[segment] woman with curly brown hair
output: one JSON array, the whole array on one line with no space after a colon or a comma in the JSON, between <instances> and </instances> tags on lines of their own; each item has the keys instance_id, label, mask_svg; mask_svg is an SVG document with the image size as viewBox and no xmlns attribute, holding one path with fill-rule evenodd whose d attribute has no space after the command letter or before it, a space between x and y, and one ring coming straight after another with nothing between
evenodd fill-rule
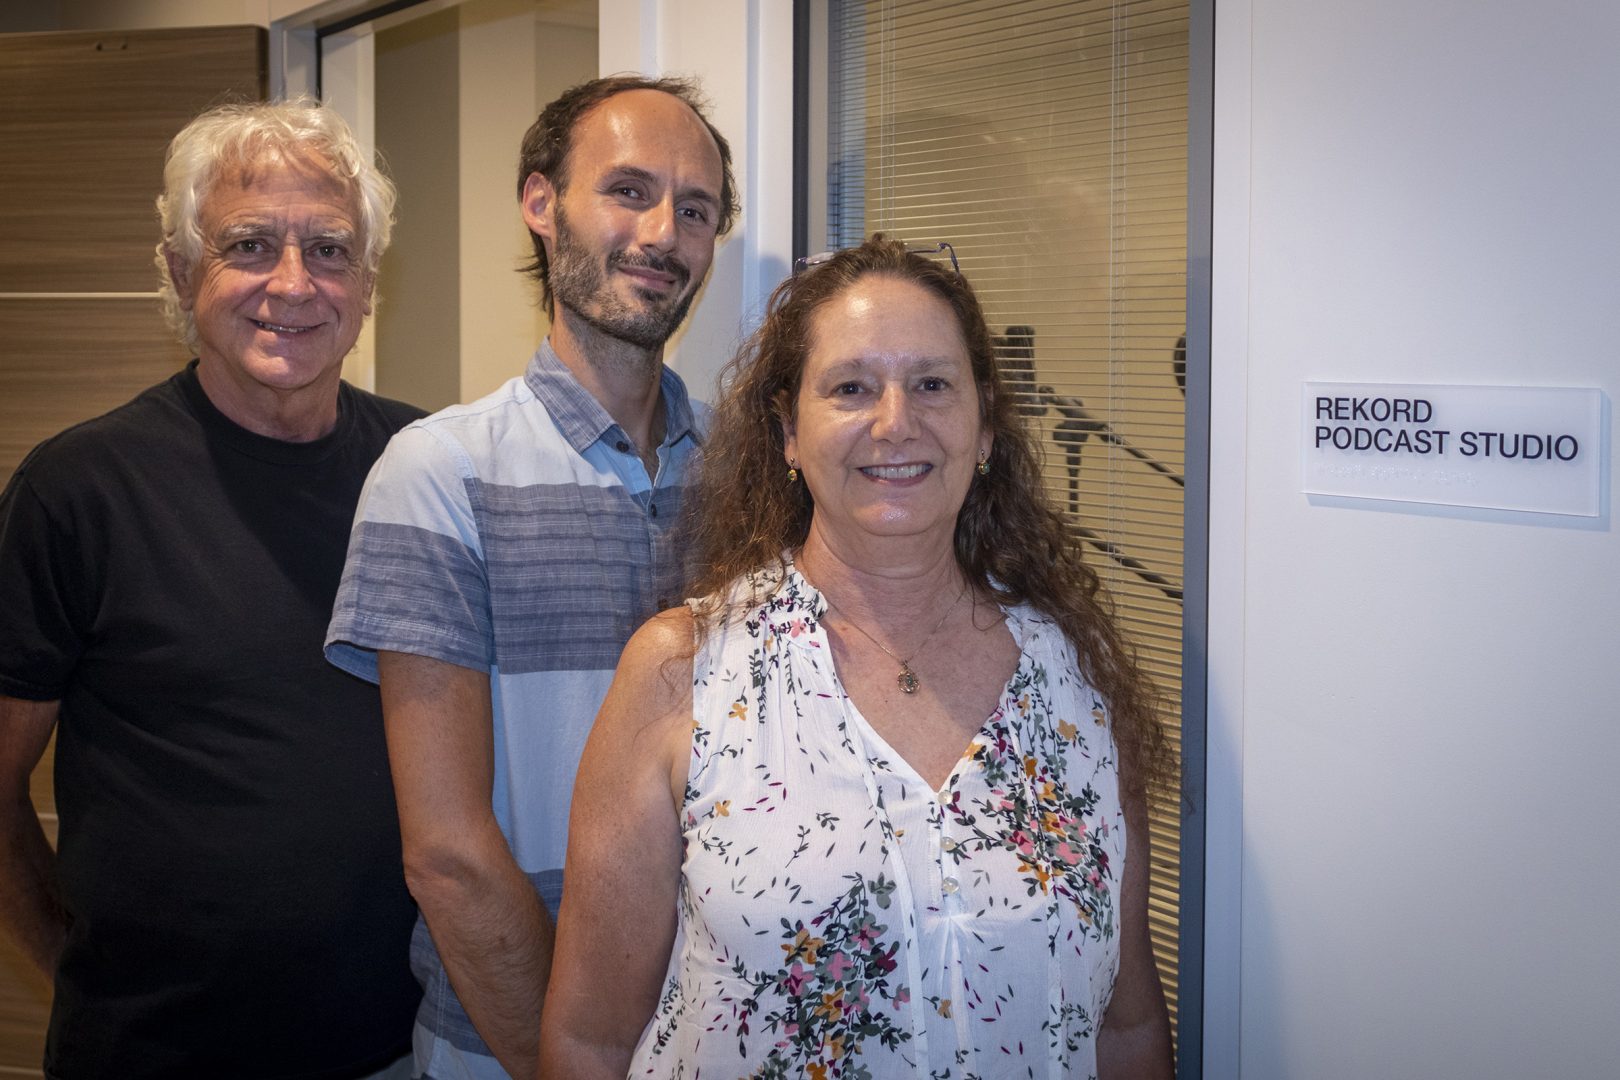
<instances>
[{"instance_id":1,"label":"woman with curly brown hair","mask_svg":"<svg viewBox=\"0 0 1620 1080\"><path fill-rule=\"evenodd\" d=\"M732 365L691 510L695 602L651 620L631 641L585 752L573 806L564 904L542 1040L542 1075L557 1077L719 1075L838 1077L1170 1076L1168 1020L1148 941L1146 780L1162 771L1165 749L1148 688L1088 569L1043 495L1034 448L997 373L984 320L970 286L950 268L878 237L805 270L777 289L763 325Z\"/></svg>"}]
</instances>

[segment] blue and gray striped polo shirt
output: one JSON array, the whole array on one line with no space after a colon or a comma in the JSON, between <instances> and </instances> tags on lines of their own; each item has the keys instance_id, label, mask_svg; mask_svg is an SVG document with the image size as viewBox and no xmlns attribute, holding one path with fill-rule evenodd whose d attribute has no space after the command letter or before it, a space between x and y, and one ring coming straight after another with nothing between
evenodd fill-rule
<instances>
[{"instance_id":1,"label":"blue and gray striped polo shirt","mask_svg":"<svg viewBox=\"0 0 1620 1080\"><path fill-rule=\"evenodd\" d=\"M362 494L325 651L331 663L375 682L377 649L424 655L490 673L494 724L493 811L516 859L554 915L560 900L571 790L583 745L627 638L651 614L680 602L681 566L671 543L686 474L700 448L700 424L681 378L665 367L660 378L667 427L653 479L626 434L557 357L547 340L524 373L485 398L417 420L396 435L372 471ZM416 1030L417 1066L436 1079L504 1076L457 1002L423 921L418 920L411 959L425 990Z\"/></svg>"}]
</instances>

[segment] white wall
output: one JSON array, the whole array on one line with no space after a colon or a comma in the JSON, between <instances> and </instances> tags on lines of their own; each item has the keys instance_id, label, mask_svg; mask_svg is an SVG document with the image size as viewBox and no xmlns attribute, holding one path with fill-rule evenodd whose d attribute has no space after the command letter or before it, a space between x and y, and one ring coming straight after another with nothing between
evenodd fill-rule
<instances>
[{"instance_id":1,"label":"white wall","mask_svg":"<svg viewBox=\"0 0 1620 1080\"><path fill-rule=\"evenodd\" d=\"M374 35L374 126L376 146L399 192L395 227L378 274L378 299L374 316L376 358L373 390L433 411L461 400L460 350L462 325L460 305L446 301L458 294L461 280L460 175L459 155L445 152L459 134L461 69L458 45L458 10L451 7Z\"/></svg>"},{"instance_id":2,"label":"white wall","mask_svg":"<svg viewBox=\"0 0 1620 1080\"><path fill-rule=\"evenodd\" d=\"M594 27L553 22L532 0L471 0L377 33L375 114L379 143L394 170L401 192L398 227L379 280L385 302L378 312L378 390L433 409L483 396L521 371L548 328L533 278L517 271L531 256L530 238L519 213L516 178L521 139L545 102L596 73L597 42Z\"/></svg>"},{"instance_id":3,"label":"white wall","mask_svg":"<svg viewBox=\"0 0 1620 1080\"><path fill-rule=\"evenodd\" d=\"M1620 1069L1620 857L1620 547L1609 515L1595 522L1472 511L1315 506L1301 494L1300 382L1310 379L1600 386L1612 404L1620 384L1614 321L1620 289L1620 6L1575 0L1412 3L1408 0L1221 0L1218 11L1212 461L1210 984L1207 1076L1265 1078L1614 1077Z\"/></svg>"},{"instance_id":4,"label":"white wall","mask_svg":"<svg viewBox=\"0 0 1620 1080\"><path fill-rule=\"evenodd\" d=\"M596 35L592 29L560 25L538 17L532 0L474 0L458 8L461 20L460 160L461 270L461 401L475 400L521 372L550 325L539 305L539 285L516 269L531 257L530 237L521 219L516 188L517 163L522 138L543 105L567 87L595 76Z\"/></svg>"}]
</instances>

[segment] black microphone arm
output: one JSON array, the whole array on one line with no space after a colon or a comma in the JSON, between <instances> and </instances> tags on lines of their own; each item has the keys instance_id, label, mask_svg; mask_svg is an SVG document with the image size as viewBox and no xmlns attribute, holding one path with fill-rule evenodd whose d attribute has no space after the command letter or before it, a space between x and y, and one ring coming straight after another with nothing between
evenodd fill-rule
<instances>
[{"instance_id":1,"label":"black microphone arm","mask_svg":"<svg viewBox=\"0 0 1620 1080\"><path fill-rule=\"evenodd\" d=\"M1087 544L1179 604L1184 596L1179 583L1152 569L1102 533L1079 523L1080 505L1079 481L1082 449L1090 437L1118 447L1184 489L1184 478L1146 453L1129 444L1105 420L1090 413L1082 399L1056 394L1052 387L1036 384L1035 346L1036 330L1032 325L1008 325L1005 334L994 337L997 361L1007 390L1012 394L1019 413L1030 420L1041 417L1049 406L1061 417L1052 431L1052 439L1063 449L1067 467L1069 520L1067 527ZM1176 372L1178 385L1185 386L1185 340L1177 343Z\"/></svg>"},{"instance_id":2,"label":"black microphone arm","mask_svg":"<svg viewBox=\"0 0 1620 1080\"><path fill-rule=\"evenodd\" d=\"M1039 386L1033 395L1037 407L1050 406L1065 418L1053 430L1053 440L1064 448L1067 461L1070 515L1079 517L1079 468L1081 451L1086 440L1094 436L1099 440L1119 447L1183 488L1185 479L1149 455L1132 446L1105 421L1089 412L1081 399L1056 394L1051 387ZM1102 534L1072 520L1069 527L1094 548L1157 589L1170 599L1180 603L1183 599L1183 590L1178 583L1154 571Z\"/></svg>"},{"instance_id":3,"label":"black microphone arm","mask_svg":"<svg viewBox=\"0 0 1620 1080\"><path fill-rule=\"evenodd\" d=\"M1038 401L1054 409L1067 419L1059 428L1069 435L1067 439L1059 437L1058 441L1084 442L1087 437L1095 436L1100 441L1117 446L1179 486L1185 487L1185 478L1145 452L1131 445L1113 430L1106 420L1097 417L1087 410L1082 399L1056 394L1052 387L1042 386L1037 389Z\"/></svg>"}]
</instances>

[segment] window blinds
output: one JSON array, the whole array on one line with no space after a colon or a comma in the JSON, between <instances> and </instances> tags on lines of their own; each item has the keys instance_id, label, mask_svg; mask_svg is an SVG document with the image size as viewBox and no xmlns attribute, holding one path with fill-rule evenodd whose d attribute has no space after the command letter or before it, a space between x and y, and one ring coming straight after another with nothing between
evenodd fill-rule
<instances>
[{"instance_id":1,"label":"window blinds","mask_svg":"<svg viewBox=\"0 0 1620 1080\"><path fill-rule=\"evenodd\" d=\"M912 242L950 241L983 303L1004 365L1041 437L1050 492L1067 511L1073 537L1103 577L1144 664L1165 695L1173 744L1179 749L1184 400L1177 348L1185 323L1188 30L1187 0L830 0L826 8L825 237L811 235L811 248L850 246L876 230ZM1174 1020L1177 1009L1180 792L1154 790L1150 810L1153 848L1149 927Z\"/></svg>"}]
</instances>

